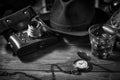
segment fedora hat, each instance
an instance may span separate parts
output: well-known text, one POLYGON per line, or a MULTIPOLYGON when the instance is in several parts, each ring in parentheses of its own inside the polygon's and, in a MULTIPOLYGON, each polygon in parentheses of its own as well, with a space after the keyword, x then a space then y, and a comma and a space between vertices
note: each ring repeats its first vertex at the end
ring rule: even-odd
POLYGON ((52 30, 53 31, 65 34, 79 36, 83 36, 88 34, 88 28, 90 25, 94 17, 95 13, 94 0, 55 0, 54 4, 53 5, 51 10, 49 23, 48 25, 48 29, 52 30))

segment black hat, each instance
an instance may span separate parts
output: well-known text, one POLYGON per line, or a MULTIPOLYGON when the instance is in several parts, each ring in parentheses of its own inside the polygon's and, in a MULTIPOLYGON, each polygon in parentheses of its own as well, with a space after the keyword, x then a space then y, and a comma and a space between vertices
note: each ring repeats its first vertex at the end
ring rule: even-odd
POLYGON ((55 0, 55 2, 51 10, 50 17, 50 25, 49 23, 48 27, 50 30, 65 34, 79 36, 83 36, 88 34, 88 28, 90 25, 94 17, 95 13, 94 0, 55 0))

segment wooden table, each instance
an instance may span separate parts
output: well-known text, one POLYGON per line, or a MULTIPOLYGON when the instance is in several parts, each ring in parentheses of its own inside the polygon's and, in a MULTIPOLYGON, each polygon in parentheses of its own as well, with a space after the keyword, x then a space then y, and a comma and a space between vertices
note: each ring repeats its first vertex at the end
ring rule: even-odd
MULTIPOLYGON (((13 56, 11 51, 5 49, 6 40, 5 42, 5 40, 1 35, 0 40, 0 71, 7 71, 11 73, 12 72, 23 72, 29 75, 31 75, 39 79, 40 80, 53 80, 53 77, 51 71, 51 64, 56 64, 60 66, 63 70, 71 70, 73 69, 73 65, 72 65, 75 60, 80 59, 80 58, 77 54, 78 51, 83 51, 87 53, 91 58, 91 62, 96 64, 100 66, 93 66, 93 70, 89 72, 82 72, 81 75, 77 75, 67 74, 62 72, 58 69, 56 67, 54 68, 55 72, 55 80, 120 80, 120 62, 118 61, 114 61, 102 60, 95 57, 91 54, 90 45, 85 43, 83 45, 79 40, 72 42, 74 43, 79 42, 79 44, 70 44, 65 40, 67 43, 60 41, 60 42, 45 49, 46 50, 36 52, 32 54, 30 54, 21 58, 16 57, 18 56, 13 56), (114 72, 106 71, 109 70, 113 71, 114 72)), ((0 80, 5 76, 0 76, 0 80)))

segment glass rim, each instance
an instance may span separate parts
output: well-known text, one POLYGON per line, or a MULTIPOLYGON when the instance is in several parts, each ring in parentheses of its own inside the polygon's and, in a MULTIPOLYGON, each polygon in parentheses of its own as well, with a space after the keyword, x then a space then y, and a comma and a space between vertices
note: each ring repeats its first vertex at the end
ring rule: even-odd
MULTIPOLYGON (((91 32, 94 32, 97 28, 98 30, 100 26, 105 26, 103 25, 107 26, 111 26, 107 24, 94 24, 90 27, 89 27, 88 31, 89 35, 96 36, 91 32), (97 27, 97 25, 98 25, 98 26, 97 27), (96 27, 95 28, 95 26, 96 26, 96 27)), ((116 36, 117 35, 113 35, 109 38, 112 38, 116 36)), ((100 36, 99 36, 97 37, 102 37, 100 36)))
POLYGON ((94 31, 99 28, 100 24, 93 24, 93 25, 89 27, 88 32, 90 34, 94 36, 92 33, 94 31), (97 27, 95 28, 94 29, 95 26, 97 27), (99 25, 98 27, 97 25, 98 25, 99 25))

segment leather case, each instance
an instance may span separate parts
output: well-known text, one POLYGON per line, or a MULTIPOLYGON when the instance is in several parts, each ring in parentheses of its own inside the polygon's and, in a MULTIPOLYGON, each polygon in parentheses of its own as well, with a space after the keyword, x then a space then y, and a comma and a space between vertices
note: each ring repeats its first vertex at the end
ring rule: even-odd
POLYGON ((29 24, 29 22, 32 18, 36 16, 36 14, 34 10, 33 10, 31 6, 28 6, 10 15, 4 17, 0 19, 0 34, 7 30, 11 28, 13 30, 19 31, 24 29, 28 26, 26 26, 28 22, 29 24), (24 25, 25 23, 26 25, 24 25))

